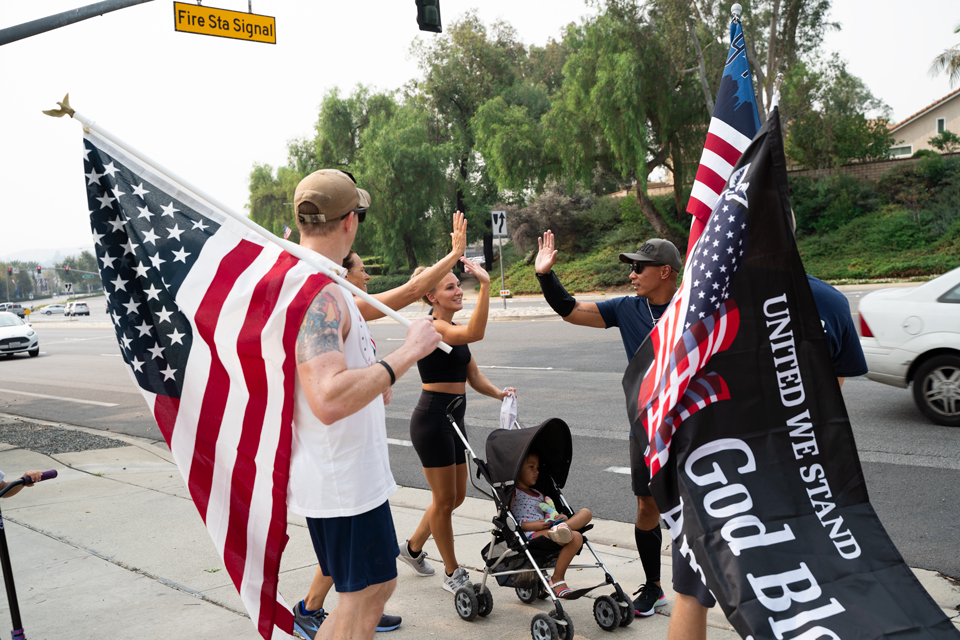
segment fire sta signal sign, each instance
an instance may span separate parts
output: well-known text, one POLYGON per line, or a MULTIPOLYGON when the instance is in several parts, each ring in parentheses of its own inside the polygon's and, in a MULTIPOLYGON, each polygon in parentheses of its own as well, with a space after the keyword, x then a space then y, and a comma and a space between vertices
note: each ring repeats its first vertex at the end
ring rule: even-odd
POLYGON ((276 44, 276 31, 275 18, 261 15, 200 6, 201 5, 174 2, 174 11, 175 31, 267 43, 276 44))

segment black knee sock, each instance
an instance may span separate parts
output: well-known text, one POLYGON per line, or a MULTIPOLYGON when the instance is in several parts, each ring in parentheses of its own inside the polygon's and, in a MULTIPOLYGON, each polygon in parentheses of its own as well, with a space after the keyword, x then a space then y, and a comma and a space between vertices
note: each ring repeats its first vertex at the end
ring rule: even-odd
POLYGON ((647 583, 660 582, 661 564, 661 560, 660 555, 662 543, 662 531, 658 523, 657 528, 647 531, 635 527, 635 539, 639 555, 645 574, 647 583))

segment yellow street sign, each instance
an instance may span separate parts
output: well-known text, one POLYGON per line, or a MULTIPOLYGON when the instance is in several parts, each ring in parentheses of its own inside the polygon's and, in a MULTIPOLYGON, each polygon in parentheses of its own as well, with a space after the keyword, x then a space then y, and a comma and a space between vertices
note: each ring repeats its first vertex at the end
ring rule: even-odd
POLYGON ((175 31, 267 43, 276 44, 276 26, 274 17, 214 8, 174 1, 174 17, 175 31))

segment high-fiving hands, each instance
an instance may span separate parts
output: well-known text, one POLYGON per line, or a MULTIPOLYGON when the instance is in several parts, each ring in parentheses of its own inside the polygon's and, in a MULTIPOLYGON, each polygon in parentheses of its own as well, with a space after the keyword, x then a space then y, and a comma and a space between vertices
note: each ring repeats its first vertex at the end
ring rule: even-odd
POLYGON ((546 274, 551 271, 556 261, 556 257, 558 252, 555 248, 555 240, 552 231, 549 230, 544 233, 542 238, 538 238, 538 243, 539 249, 535 261, 535 271, 539 274, 546 274))

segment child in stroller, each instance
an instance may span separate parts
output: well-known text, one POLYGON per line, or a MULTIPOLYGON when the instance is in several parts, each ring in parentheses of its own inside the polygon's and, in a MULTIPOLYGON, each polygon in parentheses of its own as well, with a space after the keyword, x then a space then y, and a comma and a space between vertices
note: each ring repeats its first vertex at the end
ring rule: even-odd
POLYGON ((543 536, 562 548, 556 560, 556 564, 549 584, 558 598, 563 598, 572 593, 564 578, 566 570, 575 556, 579 553, 583 543, 583 536, 578 532, 592 520, 592 513, 586 508, 582 508, 569 518, 558 512, 547 518, 543 517, 546 513, 541 506, 551 499, 533 488, 539 477, 539 455, 535 452, 531 452, 526 456, 518 477, 511 510, 520 520, 520 527, 529 541, 543 536))

